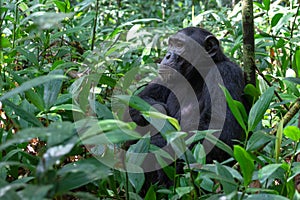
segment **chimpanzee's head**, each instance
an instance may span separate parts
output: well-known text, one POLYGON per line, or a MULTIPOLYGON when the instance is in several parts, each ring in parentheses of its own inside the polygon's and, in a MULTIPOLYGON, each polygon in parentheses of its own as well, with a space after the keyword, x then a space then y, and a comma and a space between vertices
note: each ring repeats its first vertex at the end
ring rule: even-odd
POLYGON ((194 27, 189 27, 183 29, 179 31, 174 35, 169 38, 169 44, 168 51, 161 63, 159 71, 160 76, 167 81, 176 79, 176 74, 180 73, 182 75, 187 79, 192 76, 195 72, 195 67, 199 70, 209 67, 212 63, 221 61, 226 58, 222 52, 219 46, 219 42, 214 35, 207 31, 203 29, 194 27))

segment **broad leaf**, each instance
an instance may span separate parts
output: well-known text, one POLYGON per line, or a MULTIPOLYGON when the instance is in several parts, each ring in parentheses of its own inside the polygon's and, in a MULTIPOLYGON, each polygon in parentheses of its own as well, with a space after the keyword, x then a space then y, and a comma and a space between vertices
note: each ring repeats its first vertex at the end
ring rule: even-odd
POLYGON ((220 86, 224 93, 226 98, 226 100, 231 111, 234 116, 242 128, 246 131, 246 126, 244 122, 244 118, 243 116, 245 112, 242 114, 240 111, 239 106, 242 107, 244 107, 241 105, 237 106, 237 102, 236 104, 234 99, 233 101, 233 99, 229 92, 224 86, 220 86))
POLYGON ((272 87, 271 87, 267 89, 264 94, 262 94, 260 98, 259 98, 251 109, 249 113, 248 124, 248 132, 253 131, 261 120, 262 120, 265 113, 268 108, 273 97, 274 92, 274 88, 272 87))
POLYGON ((74 189, 87 184, 88 183, 101 179, 107 178, 110 174, 111 172, 109 168, 101 163, 101 162, 93 158, 88 158, 90 159, 84 159, 77 162, 75 163, 77 164, 72 163, 65 165, 62 169, 58 170, 58 174, 60 178, 59 178, 55 184, 57 189, 58 189, 58 193, 66 192, 70 190, 74 189))
MULTIPOLYGON (((43 99, 44 97, 45 108, 48 110, 56 101, 61 90, 62 84, 62 79, 54 79, 49 81, 45 83, 44 84, 44 94, 43 99)), ((49 73, 49 75, 63 75, 63 70, 54 70, 49 73)))
POLYGON ((258 177, 261 183, 265 183, 266 180, 278 169, 283 165, 281 164, 270 164, 266 166, 265 166, 261 169, 259 170, 258 177))
POLYGON ((220 181, 223 187, 225 193, 228 194, 229 194, 237 190, 237 185, 234 180, 234 178, 230 172, 222 165, 218 163, 216 164, 217 174, 221 176, 220 181))
POLYGON ((8 100, 3 100, 3 104, 10 107, 10 108, 14 110, 15 114, 19 116, 21 118, 28 122, 32 123, 34 125, 39 127, 43 127, 43 125, 36 117, 36 116, 31 113, 26 111, 19 106, 15 105, 15 104, 8 100))
POLYGON ((253 133, 247 143, 247 147, 246 149, 247 151, 251 151, 256 150, 269 142, 273 140, 275 140, 275 136, 264 133, 266 132, 261 131, 257 131, 253 133))
POLYGON ((20 86, 6 93, 2 96, 0 97, 0 101, 2 101, 11 97, 15 95, 26 91, 37 86, 41 86, 40 85, 52 80, 59 79, 66 79, 66 77, 61 75, 49 75, 45 76, 41 76, 37 78, 35 78, 24 83, 20 86))
POLYGON ((298 127, 294 126, 287 126, 284 130, 284 135, 289 138, 296 142, 299 142, 300 138, 300 129, 298 127))
POLYGON ((254 161, 249 154, 245 149, 237 145, 235 145, 234 148, 234 156, 236 160, 237 160, 239 164, 243 175, 244 181, 244 186, 246 187, 250 184, 252 180, 252 176, 254 171, 254 161))

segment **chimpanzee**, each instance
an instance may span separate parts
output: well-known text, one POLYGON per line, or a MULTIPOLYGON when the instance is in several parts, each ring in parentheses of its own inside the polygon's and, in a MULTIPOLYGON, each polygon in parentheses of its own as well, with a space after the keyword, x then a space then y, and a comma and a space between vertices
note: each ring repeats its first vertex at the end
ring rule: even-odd
MULTIPOLYGON (((159 111, 164 113, 178 120, 183 131, 202 130, 212 129, 221 130, 214 135, 232 147, 234 140, 240 139, 243 131, 234 117, 227 105, 223 92, 220 86, 225 86, 235 100, 242 101, 244 82, 243 74, 241 68, 226 57, 220 47, 219 42, 213 34, 204 29, 195 27, 189 27, 181 30, 169 38, 169 46, 168 51, 163 60, 161 61, 159 71, 159 77, 148 84, 138 96, 147 102, 159 111)), ((213 160, 222 161, 228 158, 227 154, 207 142, 203 144, 207 153, 206 162, 211 164, 213 160)), ((132 120, 142 127, 149 124, 137 109, 130 108, 129 112, 132 120)), ((166 146, 166 141, 158 134, 151 137, 151 143, 159 147, 166 146)), ((157 181, 163 184, 167 181, 160 170, 156 179, 153 179, 154 171, 148 178, 153 182, 157 181)))

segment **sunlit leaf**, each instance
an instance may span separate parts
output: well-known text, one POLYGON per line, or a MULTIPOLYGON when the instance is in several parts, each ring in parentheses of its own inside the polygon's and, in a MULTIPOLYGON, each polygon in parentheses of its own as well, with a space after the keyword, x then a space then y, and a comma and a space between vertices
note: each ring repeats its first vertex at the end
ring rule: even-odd
POLYGON ((179 196, 180 199, 183 195, 190 193, 193 189, 193 187, 189 186, 185 187, 177 187, 175 190, 176 192, 179 196))
POLYGON ((267 11, 269 11, 270 7, 270 0, 263 0, 264 9, 267 11))
POLYGON ((300 138, 300 129, 298 127, 294 126, 287 126, 284 130, 284 135, 289 138, 296 142, 299 142, 300 138))
POLYGON ((252 176, 254 171, 254 161, 247 151, 243 148, 237 145, 235 145, 234 148, 234 156, 236 160, 237 160, 239 164, 243 175, 244 181, 244 186, 246 187, 250 184, 252 180, 252 176))

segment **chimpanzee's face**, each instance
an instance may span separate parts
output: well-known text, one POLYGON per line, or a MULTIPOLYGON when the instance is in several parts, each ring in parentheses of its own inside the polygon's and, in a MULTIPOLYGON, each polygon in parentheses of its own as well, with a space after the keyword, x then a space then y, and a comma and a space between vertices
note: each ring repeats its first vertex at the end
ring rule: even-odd
POLYGON ((219 48, 219 44, 217 39, 212 35, 204 30, 197 28, 189 28, 181 30, 174 35, 169 38, 169 42, 168 51, 161 63, 159 73, 163 80, 168 81, 176 81, 176 77, 181 75, 188 79, 193 70, 195 66, 199 67, 207 59, 211 59, 216 53, 219 48))

